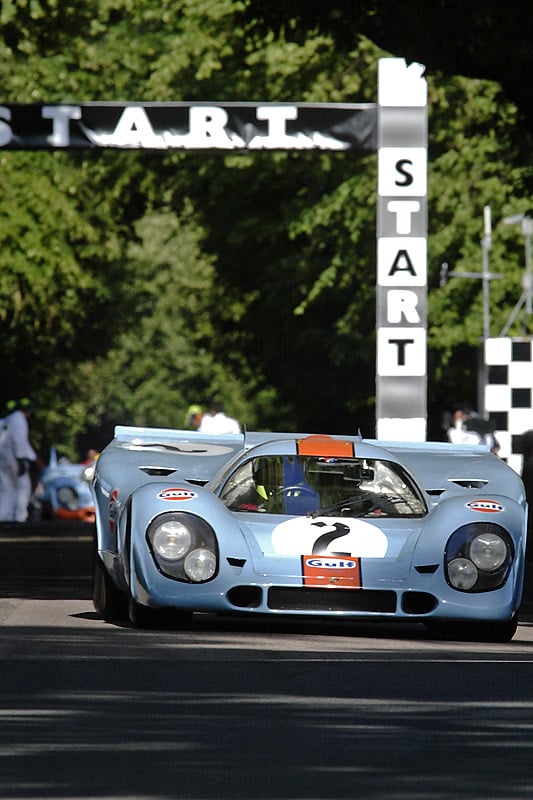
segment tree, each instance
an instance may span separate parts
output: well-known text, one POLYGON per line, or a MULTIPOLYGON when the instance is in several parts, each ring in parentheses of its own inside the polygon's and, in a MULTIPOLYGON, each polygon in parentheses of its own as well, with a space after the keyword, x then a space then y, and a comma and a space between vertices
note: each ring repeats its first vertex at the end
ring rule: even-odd
POLYGON ((77 212, 60 182, 36 167, 36 158, 30 154, 11 154, 9 158, 4 158, 3 191, 0 203, 0 332, 2 339, 2 359, 1 368, 4 386, 12 393, 14 383, 8 376, 17 376, 22 391, 45 382, 50 369, 48 355, 52 349, 59 359, 70 360, 73 355, 80 329, 86 324, 92 300, 99 290, 98 279, 82 268, 80 254, 101 238, 88 220, 77 212))
MULTIPOLYGON (((204 394, 220 393, 233 413, 253 427, 373 432, 375 344, 375 156, 301 153, 253 154, 170 154, 130 152, 3 154, 1 158, 8 191, 0 204, 1 242, 0 307, 3 401, 13 392, 38 395, 41 409, 35 420, 36 436, 72 448, 81 430, 109 432, 117 421, 180 425, 186 406, 204 394)), ((111 100, 230 100, 375 102, 377 58, 388 54, 363 34, 373 31, 378 42, 395 52, 392 20, 417 4, 365 3, 287 3, 282 7, 236 0, 142 0, 77 0, 66 7, 51 0, 3 4, 0 20, 0 72, 4 102, 111 100)), ((495 82, 454 76, 452 39, 445 54, 434 54, 428 74, 430 93, 430 385, 430 409, 434 418, 466 382, 474 393, 481 310, 481 285, 452 279, 442 288, 437 278, 444 260, 456 271, 479 266, 482 208, 490 202, 494 219, 529 209, 531 136, 517 107, 495 82)), ((519 297, 523 260, 522 242, 511 229, 495 229, 490 268, 506 276, 493 284, 494 328, 498 330, 519 297)), ((499 16, 491 3, 473 26, 491 38, 497 34, 499 16)), ((418 26, 412 27, 408 56, 423 61, 418 26)), ((432 21, 450 20, 445 3, 438 2, 432 21)))
POLYGON ((191 204, 185 200, 181 215, 165 210, 148 212, 135 226, 137 239, 128 247, 129 283, 124 285, 128 303, 135 311, 135 319, 128 330, 123 331, 106 354, 79 364, 76 382, 80 387, 80 400, 86 410, 82 418, 89 426, 89 440, 101 447, 101 430, 109 438, 116 423, 163 427, 183 427, 189 405, 200 403, 206 406, 210 397, 218 395, 241 420, 255 423, 255 409, 242 393, 242 385, 252 390, 254 381, 246 370, 237 375, 232 370, 231 361, 217 345, 217 332, 213 325, 213 283, 216 279, 214 258, 202 252, 202 232, 196 224, 191 204))

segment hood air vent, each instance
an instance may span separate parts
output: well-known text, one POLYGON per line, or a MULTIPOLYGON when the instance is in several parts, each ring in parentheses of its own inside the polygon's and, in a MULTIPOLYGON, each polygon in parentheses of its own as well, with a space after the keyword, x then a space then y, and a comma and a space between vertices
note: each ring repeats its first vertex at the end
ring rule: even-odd
POLYGON ((151 466, 141 466, 139 469, 148 475, 154 477, 166 477, 176 472, 176 469, 171 467, 151 466))

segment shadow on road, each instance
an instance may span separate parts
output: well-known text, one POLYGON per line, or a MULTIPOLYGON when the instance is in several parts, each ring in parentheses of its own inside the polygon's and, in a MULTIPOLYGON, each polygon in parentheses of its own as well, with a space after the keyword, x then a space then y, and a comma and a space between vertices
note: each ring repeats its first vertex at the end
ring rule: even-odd
POLYGON ((16 524, 0 522, 0 545, 2 556, 0 560, 0 596, 33 599, 85 599, 91 597, 92 561, 94 526, 90 524, 59 521, 16 524))
MULTIPOLYGON (((421 626, 397 627, 384 644, 378 640, 384 629, 335 625, 326 648, 318 648, 311 634, 325 634, 319 623, 284 622, 235 620, 200 615, 191 632, 137 631, 125 624, 94 626, 95 612, 90 610, 74 613, 71 626, 0 627, 0 798, 182 800, 264 800, 367 798, 374 800, 525 798, 533 786, 533 763, 531 658, 512 660, 508 647, 441 644, 437 650, 420 632, 421 626)), ((2 597, 64 599, 89 597, 92 541, 88 528, 33 528, 13 534, 0 530, 2 597)))
POLYGON ((142 632, 105 626, 98 630, 40 628, 19 630, 14 643, 12 630, 0 628, 0 651, 4 655, 0 691, 2 726, 0 730, 0 798, 169 798, 248 800, 266 798, 462 798, 521 798, 529 796, 533 761, 533 741, 530 735, 533 685, 529 679, 530 663, 508 662, 502 681, 502 667, 489 651, 469 658, 443 654, 438 660, 416 650, 407 657, 364 644, 335 653, 335 640, 326 654, 288 638, 283 651, 254 647, 253 637, 220 635, 191 641, 185 634, 142 632))

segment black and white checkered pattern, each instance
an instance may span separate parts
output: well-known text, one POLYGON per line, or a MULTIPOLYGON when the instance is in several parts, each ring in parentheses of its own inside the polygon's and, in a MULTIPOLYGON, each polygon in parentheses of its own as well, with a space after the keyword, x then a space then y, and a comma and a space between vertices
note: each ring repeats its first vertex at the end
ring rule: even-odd
POLYGON ((501 445, 500 456, 506 460, 513 469, 520 473, 522 465, 521 448, 521 436, 526 430, 533 429, 533 346, 531 337, 518 338, 501 337, 486 339, 485 346, 486 381, 484 389, 485 410, 496 427, 497 435, 501 445))

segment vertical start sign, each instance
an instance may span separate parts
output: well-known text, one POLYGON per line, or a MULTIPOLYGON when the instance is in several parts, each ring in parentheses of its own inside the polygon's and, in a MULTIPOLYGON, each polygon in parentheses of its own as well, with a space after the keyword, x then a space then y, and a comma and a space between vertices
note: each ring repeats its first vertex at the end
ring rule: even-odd
POLYGON ((376 432, 377 439, 423 441, 426 437, 427 399, 427 147, 427 83, 423 77, 424 67, 416 62, 407 66, 404 59, 380 59, 378 79, 378 182, 377 213, 376 432))

